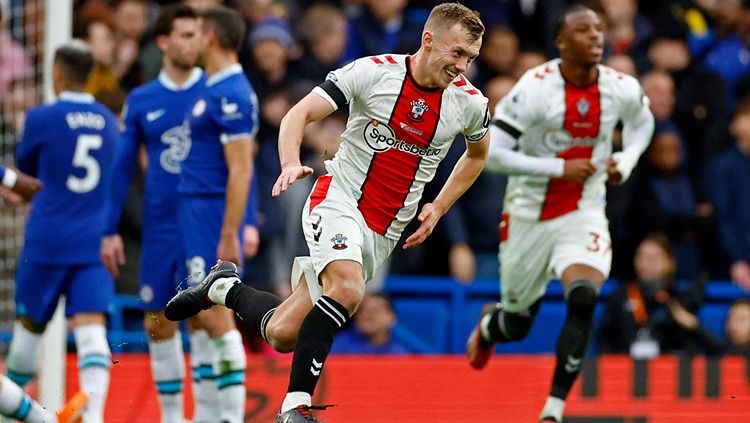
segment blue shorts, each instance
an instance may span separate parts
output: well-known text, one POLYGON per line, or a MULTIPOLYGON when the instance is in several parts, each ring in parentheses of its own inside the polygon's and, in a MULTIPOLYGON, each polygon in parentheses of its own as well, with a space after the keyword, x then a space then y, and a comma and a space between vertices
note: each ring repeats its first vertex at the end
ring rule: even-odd
POLYGON ((65 312, 66 317, 81 313, 98 312, 107 313, 114 294, 114 281, 101 263, 93 264, 79 264, 71 265, 24 263, 17 268, 16 275, 16 287, 15 291, 16 313, 18 317, 27 317, 37 324, 45 324, 51 319, 61 295, 66 295, 65 312))
MULTIPOLYGON (((224 217, 225 196, 195 196, 181 195, 180 200, 179 214, 180 236, 183 256, 181 279, 187 278, 188 284, 198 284, 217 261, 216 253, 224 217)), ((242 235, 240 230, 240 245, 242 245, 242 235)))
POLYGON ((144 230, 141 247, 140 264, 140 278, 139 297, 144 311, 160 311, 164 309, 168 301, 177 293, 180 282, 181 268, 181 259, 179 235, 176 226, 169 231, 162 231, 144 230))

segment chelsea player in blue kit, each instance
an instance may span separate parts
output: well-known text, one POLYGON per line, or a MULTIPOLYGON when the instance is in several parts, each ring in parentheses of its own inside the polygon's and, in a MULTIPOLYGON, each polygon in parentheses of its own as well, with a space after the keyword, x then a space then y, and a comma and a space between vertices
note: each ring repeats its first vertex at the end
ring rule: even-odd
MULTIPOLYGON (((240 226, 243 221, 252 174, 252 148, 258 124, 258 110, 257 99, 238 62, 238 51, 244 39, 245 23, 238 13, 225 7, 217 6, 203 11, 203 42, 201 54, 207 75, 206 87, 192 108, 189 119, 192 144, 188 156, 183 163, 178 188, 180 195, 179 217, 184 251, 192 283, 199 283, 208 272, 208 267, 219 259, 241 264, 240 237, 240 226)), ((197 326, 206 330, 216 346, 214 368, 221 414, 218 421, 231 423, 244 421, 245 375, 246 358, 240 333, 235 327, 233 313, 225 307, 217 307, 198 314, 195 318, 197 326)))
POLYGON ((39 342, 46 325, 51 318, 61 295, 66 297, 65 313, 72 327, 78 354, 79 381, 82 389, 90 398, 83 418, 88 423, 103 423, 104 407, 109 384, 110 350, 106 337, 105 315, 114 293, 113 281, 102 264, 99 255, 99 243, 104 232, 106 196, 118 134, 117 121, 110 111, 82 90, 94 64, 93 57, 87 45, 79 40, 73 40, 56 51, 52 72, 53 84, 59 100, 52 105, 38 107, 29 111, 16 159, 19 170, 39 178, 45 186, 33 200, 26 228, 24 246, 18 262, 15 299, 17 319, 7 360, 8 377, 23 387, 36 374, 39 342))
MULTIPOLYGON (((190 130, 185 119, 205 83, 203 72, 195 66, 198 59, 200 35, 199 17, 193 9, 181 3, 163 8, 155 24, 156 43, 163 54, 163 66, 158 78, 133 90, 127 99, 122 132, 115 161, 112 194, 106 236, 102 239, 101 252, 103 261, 112 275, 117 277, 125 258, 122 240, 117 230, 128 187, 137 163, 138 151, 141 145, 145 146, 148 156, 144 198, 142 243, 140 259, 140 298, 144 312, 144 328, 147 333, 152 373, 159 399, 162 423, 183 423, 183 382, 185 377, 182 338, 175 323, 164 319, 163 310, 167 301, 174 293, 180 281, 182 270, 177 215, 178 194, 177 189, 181 164, 190 150, 190 130)), ((212 349, 206 331, 194 331, 191 337, 191 365, 197 370, 211 366, 212 349)), ((216 412, 210 408, 215 405, 202 401, 209 396, 201 388, 206 384, 213 384, 212 380, 202 379, 197 371, 194 380, 197 401, 194 419, 197 423, 211 421, 216 412)))

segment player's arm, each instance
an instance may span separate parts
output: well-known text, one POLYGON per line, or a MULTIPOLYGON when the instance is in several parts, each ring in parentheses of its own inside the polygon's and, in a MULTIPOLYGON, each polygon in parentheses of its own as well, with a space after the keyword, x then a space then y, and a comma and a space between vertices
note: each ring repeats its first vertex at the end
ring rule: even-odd
MULTIPOLYGON (((303 166, 300 161, 300 148, 303 138, 305 126, 311 122, 320 120, 331 114, 336 108, 315 89, 291 108, 281 121, 279 137, 279 153, 281 168, 281 173, 272 189, 272 196, 278 196, 297 180, 312 174, 313 169, 307 166, 303 166)), ((333 90, 337 88, 331 83, 328 89, 333 90)))
POLYGON ((595 166, 587 159, 564 159, 556 157, 539 157, 527 155, 516 150, 521 132, 502 120, 495 118, 490 129, 491 139, 488 157, 485 167, 488 171, 510 175, 534 175, 552 177, 561 177, 567 180, 583 182, 596 171, 595 166))
POLYGON ((488 131, 479 141, 467 142, 466 150, 456 163, 444 186, 433 202, 424 205, 418 217, 420 224, 419 228, 405 241, 403 248, 408 249, 420 245, 432 232, 437 223, 456 201, 471 185, 483 170, 487 156, 490 137, 488 131))
POLYGON ((623 142, 623 147, 622 151, 614 153, 608 164, 609 183, 618 184, 627 180, 640 157, 649 145, 654 128, 654 119, 649 107, 649 99, 643 93, 638 84, 634 79, 632 83, 636 85, 635 92, 629 97, 630 103, 628 108, 622 116, 623 128, 622 136, 623 142))
POLYGON ((253 141, 250 136, 236 138, 224 144, 224 154, 228 170, 224 216, 220 236, 220 242, 216 253, 219 259, 231 261, 237 263, 241 262, 238 234, 241 226, 245 220, 245 214, 253 166, 252 159, 252 149, 253 141))
POLYGON ((0 182, 4 188, 7 188, 12 194, 7 194, 9 191, 3 190, 3 197, 8 201, 14 204, 31 201, 32 197, 43 187, 41 181, 18 170, 4 167, 0 165, 0 182))
POLYGON ((137 162, 138 148, 142 139, 139 121, 137 114, 131 107, 126 105, 122 119, 123 125, 116 147, 111 174, 109 196, 105 213, 106 222, 105 233, 100 244, 100 256, 105 267, 114 278, 119 277, 119 267, 125 264, 126 260, 123 241, 118 232, 118 226, 126 198, 128 190, 137 162))

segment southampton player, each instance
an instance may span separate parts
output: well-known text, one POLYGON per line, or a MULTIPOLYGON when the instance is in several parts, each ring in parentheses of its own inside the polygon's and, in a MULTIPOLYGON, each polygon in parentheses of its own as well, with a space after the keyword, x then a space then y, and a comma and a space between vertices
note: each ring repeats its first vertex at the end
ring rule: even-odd
POLYGON ((52 105, 38 107, 29 111, 17 153, 17 163, 19 170, 39 178, 45 187, 33 199, 26 229, 24 246, 18 262, 15 299, 17 319, 7 360, 8 377, 23 387, 37 372, 37 354, 41 336, 56 307, 60 296, 66 295, 65 314, 70 320, 77 349, 80 386, 90 397, 84 416, 86 422, 103 423, 104 407, 109 383, 110 351, 105 329, 105 315, 114 293, 113 281, 102 264, 99 255, 99 244, 104 233, 106 197, 118 134, 117 119, 90 95, 82 91, 95 62, 88 46, 80 40, 74 40, 56 50, 52 72, 53 84, 59 100, 52 105))
MULTIPOLYGON (((177 4, 163 8, 155 24, 156 43, 163 55, 163 67, 157 79, 133 90, 128 97, 122 132, 114 165, 111 209, 108 214, 107 236, 102 240, 102 258, 110 273, 116 277, 125 258, 122 239, 117 233, 118 222, 125 200, 128 186, 137 163, 138 148, 145 145, 148 156, 144 199, 142 245, 140 259, 140 298, 145 312, 144 327, 147 334, 152 373, 156 386, 161 409, 161 423, 183 423, 183 381, 185 377, 182 338, 175 323, 164 319, 163 308, 173 295, 180 281, 181 266, 180 245, 177 219, 178 187, 180 165, 190 151, 190 131, 185 120, 205 81, 204 73, 195 66, 198 59, 200 36, 200 23, 198 14, 187 5, 177 4)), ((204 403, 213 381, 200 378, 200 369, 211 366, 212 348, 206 331, 195 331, 191 335, 191 362, 196 374, 194 378, 196 396, 195 422, 211 421, 216 415, 215 404, 204 403)))
POLYGON ((523 339, 530 330, 548 282, 555 277, 562 281, 568 306, 567 316, 557 342, 557 359, 550 394, 539 418, 545 422, 561 422, 565 399, 579 372, 593 326, 593 315, 598 293, 610 270, 611 247, 604 207, 605 183, 618 184, 627 179, 649 142, 654 125, 648 102, 636 80, 599 64, 604 42, 601 22, 596 13, 583 6, 575 6, 560 16, 556 41, 560 57, 528 71, 496 107, 492 130, 492 142, 486 168, 510 175, 506 194, 500 248, 502 303, 484 312, 467 343, 467 354, 472 366, 480 370, 485 366, 496 343, 523 339), (612 131, 619 121, 623 121, 623 151, 612 154, 612 131))
POLYGON ((312 169, 300 164, 299 154, 304 128, 309 122, 321 120, 339 108, 349 105, 350 116, 337 153, 326 165, 328 174, 318 178, 302 213, 303 229, 311 256, 294 259, 293 276, 294 292, 283 304, 278 297, 241 284, 233 264, 220 262, 199 286, 179 293, 168 304, 164 314, 171 319, 184 319, 213 304, 225 304, 239 315, 246 329, 260 333, 278 352, 295 351, 288 390, 276 422, 318 421, 311 416, 311 398, 336 333, 350 318, 363 298, 365 285, 394 248, 407 224, 415 215, 425 184, 433 178, 437 167, 457 135, 463 134, 468 146, 437 198, 424 206, 418 217, 422 225, 405 241, 404 248, 411 248, 421 244, 447 210, 477 177, 483 168, 488 146, 489 113, 486 98, 462 75, 479 52, 484 28, 477 13, 457 3, 445 3, 434 8, 425 24, 421 48, 413 55, 387 54, 363 58, 329 74, 326 80, 291 109, 282 121, 279 142, 282 171, 271 193, 276 196, 287 190, 290 184, 312 173, 312 169))
MULTIPOLYGON (((219 259, 241 264, 240 232, 245 216, 252 171, 252 148, 258 124, 258 109, 257 98, 238 61, 238 51, 244 40, 245 23, 236 11, 217 5, 202 12, 202 39, 201 56, 207 76, 205 86, 190 111, 188 119, 191 137, 191 148, 182 165, 178 187, 179 197, 179 221, 182 246, 190 282, 195 285, 205 277, 209 267, 219 259)), ((246 358, 240 332, 235 328, 233 312, 223 307, 218 307, 198 314, 190 325, 205 330, 213 342, 213 379, 218 389, 218 421, 233 423, 244 421, 245 377, 246 358)))

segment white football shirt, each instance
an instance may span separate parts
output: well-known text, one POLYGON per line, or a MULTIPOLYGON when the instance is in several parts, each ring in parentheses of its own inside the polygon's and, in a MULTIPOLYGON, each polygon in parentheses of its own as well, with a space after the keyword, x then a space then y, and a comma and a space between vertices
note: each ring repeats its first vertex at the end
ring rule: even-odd
POLYGON ((480 140, 488 130, 490 119, 486 98, 464 76, 458 76, 447 89, 421 87, 410 73, 410 56, 386 54, 359 59, 329 74, 326 81, 313 90, 337 108, 349 103, 349 117, 339 149, 334 158, 326 162, 326 168, 353 196, 368 226, 374 231, 391 239, 398 239, 406 226, 415 215, 425 184, 433 179, 439 163, 446 155, 453 140, 461 133, 469 143, 480 140))
POLYGON ((548 220, 582 208, 603 207, 605 203, 607 172, 607 161, 613 156, 623 177, 627 178, 650 141, 653 119, 649 109, 649 100, 644 94, 637 80, 600 64, 597 81, 587 86, 578 86, 566 81, 560 71, 560 59, 555 59, 527 71, 508 94, 496 106, 493 124, 517 139, 519 152, 527 156, 560 159, 554 176, 519 172, 509 177, 504 209, 512 215, 529 219, 548 220), (598 170, 582 184, 561 179, 562 159, 589 158, 598 170), (633 135, 624 140, 623 152, 612 155, 612 131, 620 120, 624 125, 623 136, 633 135), (644 129, 637 133, 628 133, 628 128, 637 127, 644 129))

